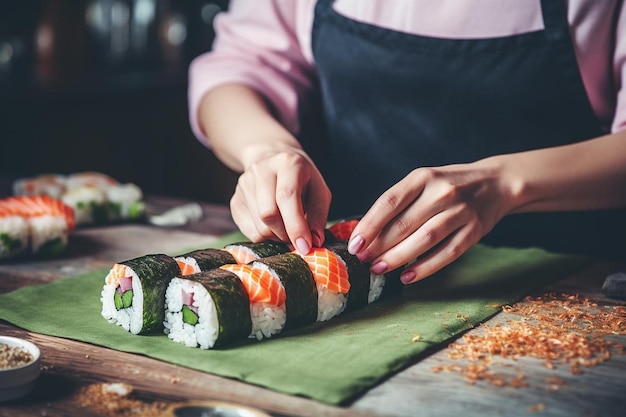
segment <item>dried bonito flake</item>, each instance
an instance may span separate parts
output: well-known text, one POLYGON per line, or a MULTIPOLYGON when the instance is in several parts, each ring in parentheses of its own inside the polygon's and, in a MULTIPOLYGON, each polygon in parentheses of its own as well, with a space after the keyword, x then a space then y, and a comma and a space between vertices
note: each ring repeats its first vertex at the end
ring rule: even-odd
MULTIPOLYGON (((610 360, 612 354, 625 354, 625 346, 606 338, 606 336, 626 334, 626 306, 607 305, 601 306, 584 297, 577 295, 549 293, 538 296, 528 297, 514 305, 501 306, 504 314, 511 315, 504 323, 480 325, 479 332, 464 335, 460 340, 451 344, 448 349, 448 354, 451 359, 464 359, 470 361, 470 365, 462 366, 455 365, 434 367, 433 372, 447 371, 460 372, 471 385, 482 379, 495 386, 522 387, 527 385, 523 373, 509 379, 490 370, 494 358, 517 359, 523 357, 531 357, 542 359, 547 369, 553 369, 563 364, 567 365, 572 375, 581 374, 584 367, 591 367, 610 360)), ((551 378, 545 382, 553 389, 557 389, 565 382, 561 379, 551 378)))

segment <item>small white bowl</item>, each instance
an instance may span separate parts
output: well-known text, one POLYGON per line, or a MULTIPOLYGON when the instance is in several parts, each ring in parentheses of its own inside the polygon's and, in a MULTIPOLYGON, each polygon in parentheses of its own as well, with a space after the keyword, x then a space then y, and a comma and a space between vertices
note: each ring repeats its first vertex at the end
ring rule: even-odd
POLYGON ((25 340, 13 337, 4 336, 0 336, 0 344, 4 344, 13 347, 20 347, 31 354, 33 356, 33 360, 26 364, 10 368, 0 368, 0 401, 7 401, 19 398, 29 393, 34 388, 34 382, 40 374, 41 370, 40 365, 40 350, 32 343, 25 340))

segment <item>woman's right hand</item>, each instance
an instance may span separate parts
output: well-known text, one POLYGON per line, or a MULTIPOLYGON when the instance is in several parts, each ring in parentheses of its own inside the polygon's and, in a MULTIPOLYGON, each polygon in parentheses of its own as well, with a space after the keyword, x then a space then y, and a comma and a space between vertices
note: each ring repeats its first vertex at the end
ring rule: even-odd
POLYGON ((230 207, 233 218, 242 233, 252 241, 277 240, 289 242, 301 253, 307 253, 311 247, 321 246, 324 241, 324 232, 332 194, 318 169, 310 158, 303 150, 296 148, 267 151, 244 168, 230 202, 230 207))

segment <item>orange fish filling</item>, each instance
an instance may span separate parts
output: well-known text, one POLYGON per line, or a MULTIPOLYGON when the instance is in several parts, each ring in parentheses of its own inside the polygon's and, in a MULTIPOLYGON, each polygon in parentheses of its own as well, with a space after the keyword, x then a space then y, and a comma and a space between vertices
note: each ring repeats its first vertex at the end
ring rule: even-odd
POLYGON ((277 306, 284 304, 286 300, 286 294, 284 288, 277 278, 274 277, 270 271, 260 269, 244 264, 228 264, 220 267, 225 270, 235 273, 241 280, 248 294, 251 303, 265 303, 277 306))
POLYGON ((328 228, 332 235, 338 240, 348 240, 357 224, 358 224, 358 220, 355 219, 351 220, 347 220, 333 225, 328 228))
POLYGON ((328 290, 341 293, 348 293, 350 286, 347 267, 333 252, 325 248, 312 248, 310 252, 306 255, 300 255, 307 263, 313 274, 314 279, 317 284, 325 285, 328 290))

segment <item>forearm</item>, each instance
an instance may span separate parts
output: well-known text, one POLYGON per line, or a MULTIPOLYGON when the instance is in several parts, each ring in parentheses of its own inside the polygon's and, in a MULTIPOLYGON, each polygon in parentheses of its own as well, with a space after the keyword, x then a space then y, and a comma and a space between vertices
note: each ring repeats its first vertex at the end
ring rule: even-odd
POLYGON ((236 84, 225 84, 214 89, 207 93, 201 103, 198 116, 200 125, 211 142, 211 147, 218 158, 231 169, 240 172, 264 156, 282 150, 291 150, 302 151, 301 147, 297 139, 274 118, 265 102, 254 90, 244 85, 236 84))
POLYGON ((496 166, 511 196, 511 213, 539 211, 562 211, 608 209, 626 206, 626 130, 618 133, 570 145, 488 158, 478 163, 496 166))

